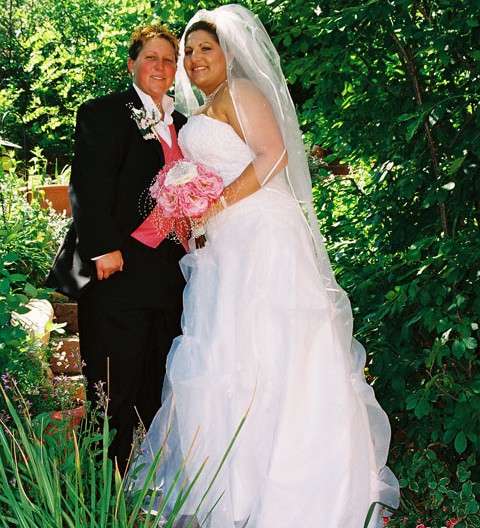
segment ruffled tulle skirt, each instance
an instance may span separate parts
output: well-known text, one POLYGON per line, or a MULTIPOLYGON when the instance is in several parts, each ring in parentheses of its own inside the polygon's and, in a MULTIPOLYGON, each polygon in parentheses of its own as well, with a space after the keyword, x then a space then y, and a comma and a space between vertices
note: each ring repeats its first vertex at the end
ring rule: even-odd
POLYGON ((348 300, 333 278, 327 261, 320 273, 306 224, 296 204, 290 198, 266 188, 230 207, 209 222, 206 247, 188 253, 180 263, 188 280, 184 296, 183 334, 174 341, 168 360, 162 407, 149 430, 138 464, 146 464, 140 472, 137 486, 143 483, 155 452, 164 449, 153 485, 165 495, 183 461, 187 459, 183 474, 168 501, 165 516, 172 510, 181 486, 189 486, 202 465, 204 466, 180 512, 187 518, 192 515, 209 528, 318 528, 362 528, 370 504, 377 500, 396 506, 399 487, 393 474, 385 467, 390 437, 389 422, 364 378, 365 352, 359 343, 352 339, 352 317, 348 300), (212 486, 211 483, 237 431, 238 435, 212 486))

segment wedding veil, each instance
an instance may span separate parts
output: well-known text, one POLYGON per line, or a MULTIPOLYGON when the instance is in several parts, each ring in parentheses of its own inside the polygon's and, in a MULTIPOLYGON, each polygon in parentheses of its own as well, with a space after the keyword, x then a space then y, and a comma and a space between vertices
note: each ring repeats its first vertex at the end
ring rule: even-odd
POLYGON ((175 105, 180 112, 188 116, 194 114, 200 106, 198 93, 191 84, 183 65, 185 38, 185 33, 192 24, 204 20, 215 24, 220 45, 227 60, 227 77, 230 91, 247 145, 252 134, 253 124, 245 107, 248 102, 241 98, 238 88, 241 82, 246 79, 255 85, 268 101, 274 114, 280 130, 288 156, 288 166, 273 178, 276 166, 280 161, 284 153, 274 162, 260 183, 267 186, 273 185, 273 181, 283 176, 286 186, 294 196, 302 210, 311 233, 321 274, 328 283, 327 288, 338 292, 338 286, 333 277, 318 225, 312 201, 311 179, 305 149, 294 106, 282 70, 279 56, 270 38, 258 17, 240 5, 232 4, 222 6, 211 11, 199 10, 189 22, 181 40, 179 64, 175 81, 175 105))

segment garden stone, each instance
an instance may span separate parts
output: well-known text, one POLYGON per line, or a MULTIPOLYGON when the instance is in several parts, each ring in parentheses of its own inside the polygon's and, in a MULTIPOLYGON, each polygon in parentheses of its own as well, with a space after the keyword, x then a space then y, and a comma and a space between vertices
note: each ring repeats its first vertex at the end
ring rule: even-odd
POLYGON ((66 323, 64 328, 67 334, 77 334, 78 332, 77 303, 71 302, 54 302, 53 305, 54 313, 56 322, 61 323, 66 323))
POLYGON ((31 299, 26 306, 30 309, 28 313, 20 314, 14 311, 11 315, 11 320, 12 324, 18 324, 44 345, 48 344, 50 337, 50 330, 47 331, 47 324, 53 321, 54 312, 52 304, 47 299, 31 299))
POLYGON ((50 360, 50 367, 53 373, 58 375, 62 374, 70 376, 71 375, 80 375, 82 372, 82 362, 79 349, 79 338, 75 336, 54 337, 51 341, 55 351, 50 360))

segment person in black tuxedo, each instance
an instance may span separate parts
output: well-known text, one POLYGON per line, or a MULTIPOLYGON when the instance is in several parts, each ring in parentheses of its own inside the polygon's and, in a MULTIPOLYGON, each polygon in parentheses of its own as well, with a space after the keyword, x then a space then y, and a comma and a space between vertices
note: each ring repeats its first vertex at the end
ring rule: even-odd
POLYGON ((182 246, 167 238, 156 247, 148 247, 129 236, 143 221, 140 205, 141 197, 165 162, 162 144, 176 142, 176 133, 187 119, 173 109, 173 100, 165 94, 174 81, 178 48, 177 38, 161 25, 149 25, 137 29, 132 36, 129 51, 128 67, 133 77, 133 85, 125 92, 112 94, 85 102, 78 110, 74 154, 69 192, 74 221, 46 284, 78 297, 80 349, 87 381, 87 397, 95 402, 97 381, 107 382, 110 422, 116 432, 109 454, 117 460, 120 471, 124 473, 131 450, 134 429, 140 419, 147 428, 160 405, 166 357, 173 339, 181 333, 180 325, 184 280, 178 262, 185 252, 182 246), (142 106, 159 120, 151 129, 147 140, 132 116, 132 107, 141 110, 142 106), (67 272, 57 273, 56 267, 64 265, 67 254, 67 272))

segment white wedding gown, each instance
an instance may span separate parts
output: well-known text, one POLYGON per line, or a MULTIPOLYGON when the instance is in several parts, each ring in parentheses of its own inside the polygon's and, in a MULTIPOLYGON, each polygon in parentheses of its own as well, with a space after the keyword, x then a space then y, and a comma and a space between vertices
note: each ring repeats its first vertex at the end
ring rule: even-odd
MULTIPOLYGON (((190 451, 185 471, 178 483, 189 485, 204 460, 206 464, 181 511, 187 516, 194 513, 244 415, 249 411, 231 452, 196 516, 200 525, 213 507, 205 525, 209 528, 362 528, 370 504, 378 500, 396 506, 399 489, 395 478, 385 465, 391 436, 388 420, 364 379, 364 350, 352 337, 352 321, 349 302, 332 277, 328 261, 321 267, 328 271, 319 272, 308 229, 299 207, 277 181, 231 206, 208 222, 206 247, 189 252, 180 262, 188 281, 184 295, 183 335, 176 339, 169 354, 162 406, 148 432, 139 463, 148 462, 138 478, 141 486, 153 454, 166 443, 155 483, 165 493, 184 459, 190 451)), ((215 168, 227 185, 239 175, 252 159, 249 149, 229 125, 201 115, 191 117, 178 136, 185 157, 215 168)), ((177 491, 169 498, 166 518, 177 496, 177 491)))

